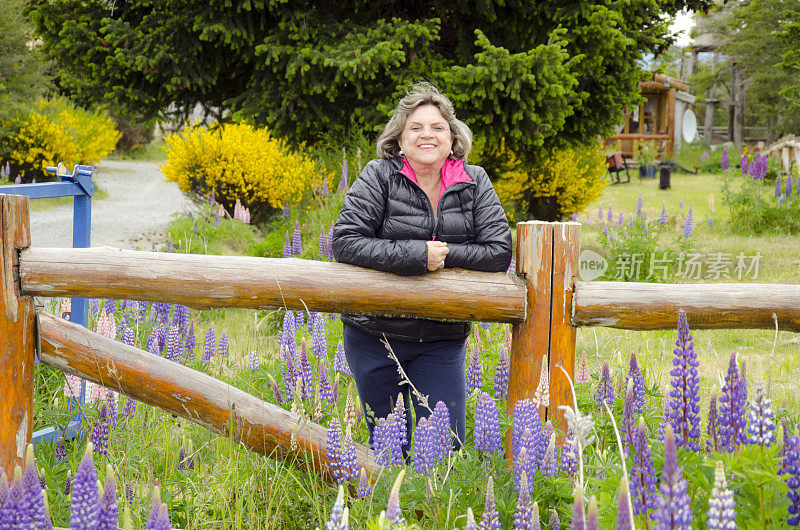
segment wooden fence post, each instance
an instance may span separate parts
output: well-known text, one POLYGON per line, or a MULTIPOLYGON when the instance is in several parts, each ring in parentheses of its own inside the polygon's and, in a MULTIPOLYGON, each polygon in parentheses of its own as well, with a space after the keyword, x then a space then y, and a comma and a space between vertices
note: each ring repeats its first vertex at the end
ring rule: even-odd
POLYGON ((9 477, 13 476, 13 467, 23 462, 25 447, 31 441, 34 381, 35 315, 32 299, 20 297, 18 249, 30 247, 29 199, 24 196, 0 195, 0 466, 9 477))
POLYGON ((580 223, 553 223, 553 246, 552 293, 549 363, 550 377, 550 401, 547 417, 566 434, 566 426, 562 424, 563 412, 558 406, 573 403, 569 381, 558 366, 562 366, 574 381, 576 334, 577 328, 572 326, 572 314, 574 287, 574 277, 578 275, 580 244, 580 223))
MULTIPOLYGON (((510 354, 510 371, 508 393, 508 412, 512 413, 515 403, 519 400, 533 397, 539 377, 542 360, 547 363, 549 346, 551 297, 553 229, 550 223, 535 221, 517 223, 516 268, 517 274, 525 274, 527 294, 526 320, 512 325, 512 342, 510 354)), ((510 433, 506 438, 506 455, 511 455, 511 440, 510 433)))

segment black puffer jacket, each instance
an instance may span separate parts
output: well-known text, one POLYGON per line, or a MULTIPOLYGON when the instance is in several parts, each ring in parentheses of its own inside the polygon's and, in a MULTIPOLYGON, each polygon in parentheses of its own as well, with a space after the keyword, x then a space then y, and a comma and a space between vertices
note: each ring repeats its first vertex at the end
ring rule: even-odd
MULTIPOLYGON (((333 230, 332 251, 337 261, 402 275, 416 275, 427 273, 427 241, 434 239, 448 243, 449 250, 444 266, 494 272, 507 271, 512 255, 511 232, 503 210, 484 168, 465 164, 465 169, 472 181, 453 184, 441 195, 436 220, 429 200, 420 187, 400 172, 403 163, 398 159, 381 159, 370 161, 350 189, 333 230)), ((469 322, 446 322, 421 319, 390 318, 362 315, 344 315, 342 320, 372 334, 402 340, 423 342, 441 340, 463 339, 470 333, 469 322)))

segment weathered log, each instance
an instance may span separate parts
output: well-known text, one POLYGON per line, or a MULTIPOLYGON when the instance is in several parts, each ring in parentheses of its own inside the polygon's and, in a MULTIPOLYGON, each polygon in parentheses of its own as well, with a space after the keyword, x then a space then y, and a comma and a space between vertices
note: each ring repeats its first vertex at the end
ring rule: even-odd
POLYGON ((555 223, 553 227, 553 254, 551 320, 549 364, 550 380, 550 397, 547 417, 565 434, 567 429, 563 422, 564 412, 559 406, 572 403, 572 396, 570 383, 560 366, 574 379, 576 336, 577 328, 572 326, 571 317, 574 283, 574 277, 578 275, 580 244, 580 223, 555 223))
MULTIPOLYGON (((324 476, 330 478, 325 448, 326 442, 326 429, 201 372, 102 336, 73 323, 39 311, 38 320, 42 349, 40 361, 66 373, 73 374, 185 418, 224 436, 230 436, 230 427, 233 423, 233 437, 250 449, 267 456, 297 461, 312 467, 324 476), (307 458, 299 458, 304 453, 307 458)), ((356 444, 357 463, 371 476, 377 476, 378 471, 370 451, 361 444, 356 444)))
POLYGON ((521 280, 506 274, 450 269, 419 276, 405 277, 344 264, 290 258, 284 259, 141 252, 99 247, 87 249, 65 249, 31 248, 20 254, 20 272, 23 293, 27 295, 132 299, 179 303, 199 309, 218 307, 269 308, 281 307, 339 313, 360 313, 441 319, 509 322, 520 321, 525 316, 525 288, 521 280))
MULTIPOLYGON (((517 257, 516 261, 517 273, 526 275, 527 293, 527 307, 526 320, 512 325, 512 342, 510 354, 510 371, 508 391, 507 409, 510 414, 517 401, 532 398, 538 383, 542 362, 548 362, 551 309, 551 291, 553 230, 550 223, 531 221, 517 224, 517 257)), ((511 456, 510 433, 506 438, 506 455, 511 456)), ((539 412, 544 416, 544 409, 539 412)))
POLYGON ((664 284, 617 282, 575 281, 573 326, 602 326, 633 330, 671 329, 676 326, 678 309, 685 309, 690 326, 694 329, 718 329, 737 328, 774 329, 773 312, 777 317, 779 328, 789 331, 800 332, 800 285, 774 284, 726 283, 702 284, 664 284))
POLYGON ((13 476, 13 467, 22 464, 26 444, 31 442, 34 385, 35 315, 32 298, 21 298, 18 277, 18 249, 28 247, 30 242, 29 201, 27 197, 0 194, 0 468, 4 470, 7 476, 13 476))

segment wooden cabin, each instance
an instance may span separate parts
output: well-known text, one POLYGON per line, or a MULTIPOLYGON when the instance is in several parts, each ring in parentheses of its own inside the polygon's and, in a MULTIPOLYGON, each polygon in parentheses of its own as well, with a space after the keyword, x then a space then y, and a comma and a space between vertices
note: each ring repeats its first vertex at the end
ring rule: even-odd
POLYGON ((626 158, 636 159, 639 143, 643 141, 654 141, 659 149, 659 160, 670 160, 675 152, 679 152, 682 139, 683 116, 686 111, 695 101, 695 96, 689 94, 689 83, 658 73, 651 80, 638 83, 642 94, 647 101, 637 108, 629 108, 625 110, 624 121, 617 134, 609 137, 604 141, 607 151, 621 151, 626 158))

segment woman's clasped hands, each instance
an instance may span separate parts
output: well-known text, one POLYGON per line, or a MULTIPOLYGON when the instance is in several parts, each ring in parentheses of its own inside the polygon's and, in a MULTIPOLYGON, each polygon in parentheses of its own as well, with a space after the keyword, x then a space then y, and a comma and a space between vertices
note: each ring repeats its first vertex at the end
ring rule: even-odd
POLYGON ((440 241, 427 241, 427 271, 434 271, 444 267, 445 258, 449 251, 447 243, 440 241))

